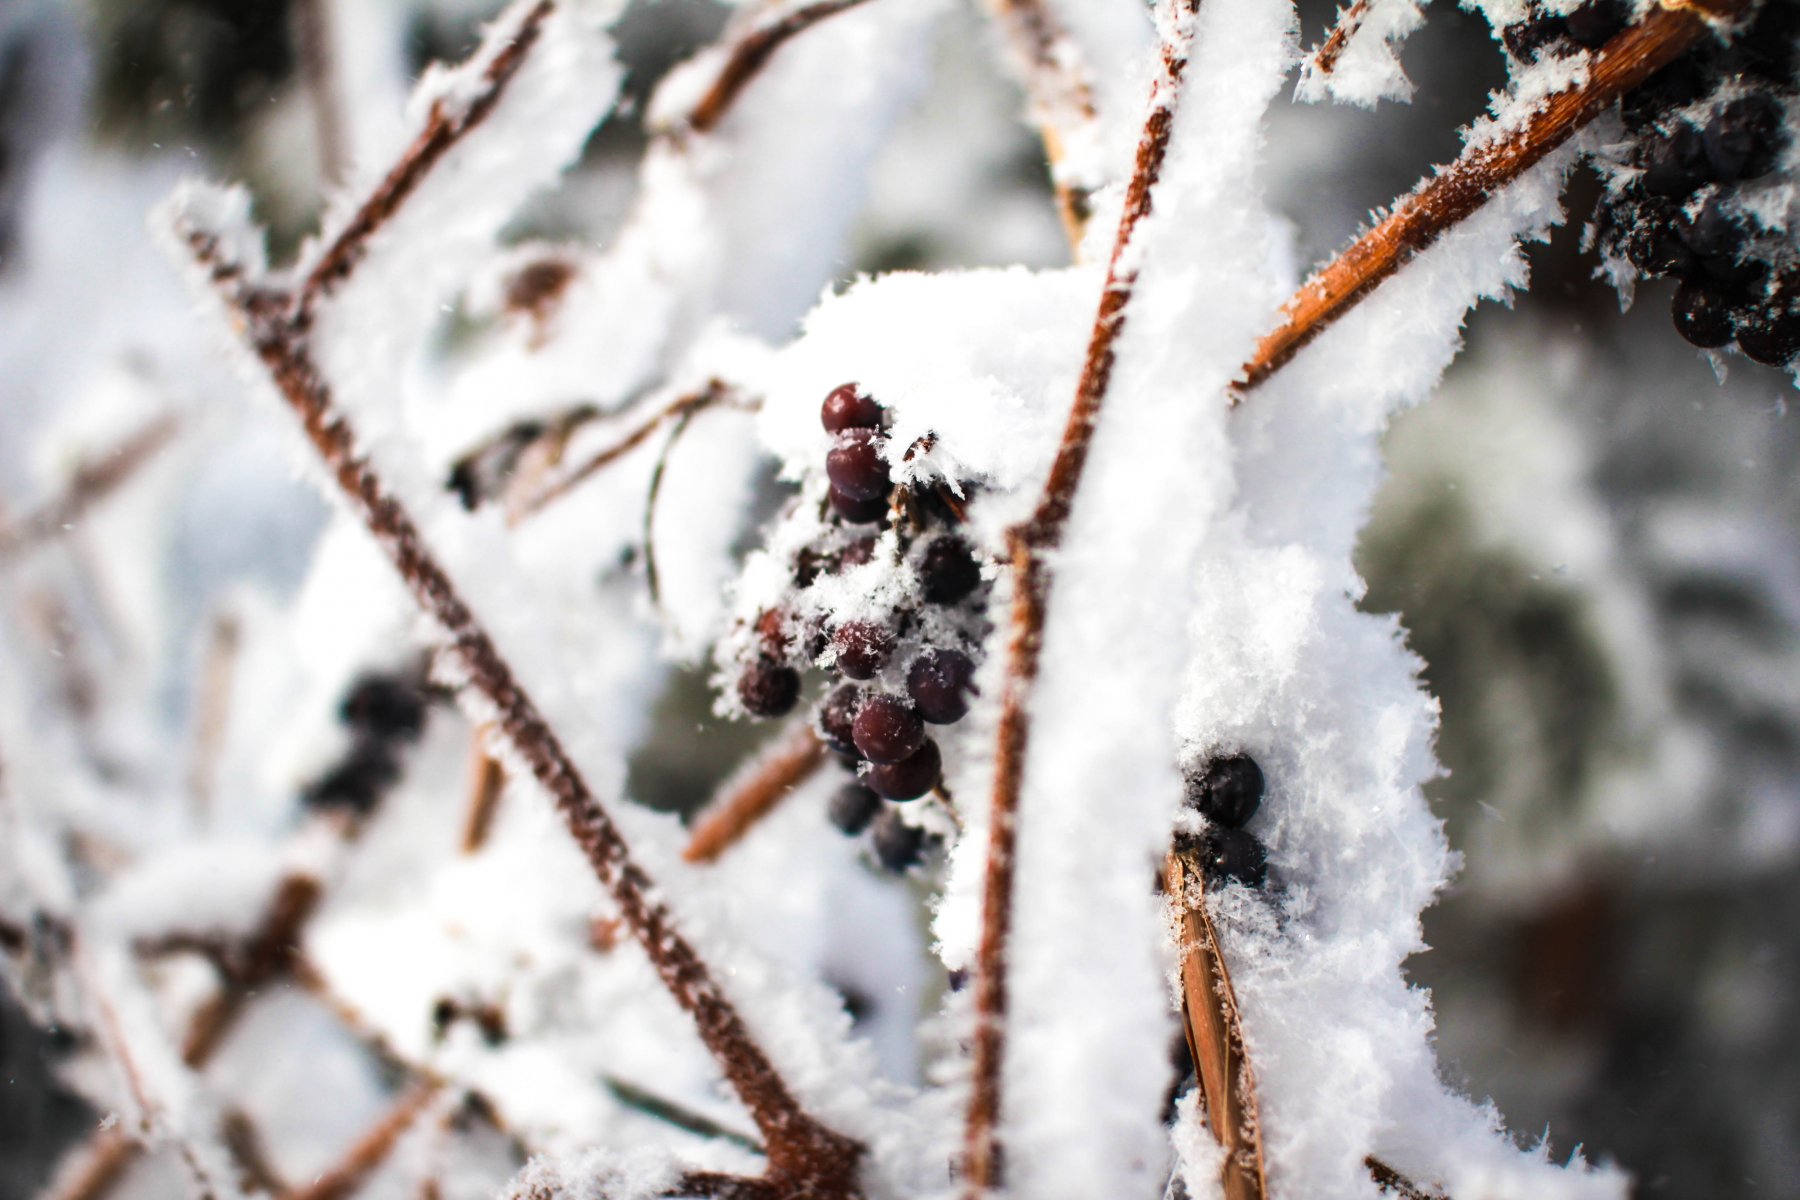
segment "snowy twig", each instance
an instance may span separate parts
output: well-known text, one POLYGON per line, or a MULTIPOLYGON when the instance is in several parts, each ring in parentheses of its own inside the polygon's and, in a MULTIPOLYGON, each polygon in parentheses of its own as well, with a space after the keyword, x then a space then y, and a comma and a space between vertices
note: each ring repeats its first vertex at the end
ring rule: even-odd
POLYGON ((89 509, 112 494, 171 441, 179 426, 174 416, 163 416, 146 424, 112 450, 78 465, 62 493, 23 517, 0 524, 0 562, 57 535, 79 521, 89 509))
POLYGON ((865 0, 815 0, 769 23, 751 28, 731 45, 724 64, 709 89, 688 113, 685 124, 687 130, 697 133, 707 133, 719 124, 744 89, 784 44, 822 21, 869 2, 865 0))
POLYGON ((809 727, 801 724, 770 756, 756 764, 752 774, 738 782, 700 816, 682 858, 693 863, 713 863, 770 812, 800 784, 813 775, 825 761, 825 746, 809 727))
POLYGON ((316 305, 349 276, 366 252, 371 238, 388 222, 446 154, 493 111, 534 46, 555 6, 554 0, 540 0, 527 13, 483 73, 484 89, 470 98, 451 106, 441 99, 434 103, 422 130, 383 181, 371 193, 321 255, 303 282, 297 297, 297 314, 303 325, 316 305))
MULTIPOLYGON (((996 774, 990 810, 981 935, 977 963, 973 1080, 965 1134, 965 1195, 973 1199, 992 1192, 1001 1182, 1001 1150, 998 1137, 1004 1033, 1008 1002, 1005 972, 1012 913, 1017 817, 1029 727, 1028 700, 1038 672, 1051 577, 1045 558, 1060 542, 1087 459, 1093 431, 1112 378, 1118 341, 1136 280, 1136 269, 1128 253, 1134 231, 1151 210, 1152 194, 1168 150, 1185 57, 1181 46, 1167 45, 1162 56, 1164 71, 1154 87, 1084 364, 1065 429, 1042 494, 1029 520, 1006 531, 1015 587, 995 759, 996 774)), ((1189 13, 1199 0, 1175 0, 1189 13)))
POLYGON ((249 1115, 241 1109, 234 1108, 225 1112, 221 1118, 220 1135, 225 1149, 241 1173, 248 1190, 260 1191, 273 1196, 283 1196, 289 1189, 270 1159, 262 1137, 249 1115))
POLYGON ((1092 143, 1099 137, 1091 73, 1065 29, 1042 0, 986 0, 1001 29, 1030 102, 1031 115, 1045 147, 1058 210, 1070 245, 1079 250, 1092 209, 1092 193, 1101 180, 1071 178, 1066 158, 1071 145, 1092 143))
POLYGON ((1471 145, 1456 161, 1396 204, 1391 214, 1304 283, 1282 309, 1282 324, 1265 336, 1242 371, 1234 402, 1264 381, 1322 331, 1397 270, 1619 99, 1710 33, 1712 20, 1728 20, 1748 9, 1751 0, 1665 0, 1640 23, 1630 27, 1593 53, 1584 82, 1539 102, 1518 129, 1504 137, 1471 145))
POLYGON ((1338 20, 1325 40, 1313 54, 1310 66, 1313 73, 1323 76, 1331 74, 1349 42, 1359 31, 1370 6, 1370 0, 1355 0, 1352 4, 1340 14, 1338 20))
POLYGON ((1204 1099, 1207 1124, 1225 1153, 1219 1170, 1224 1200, 1259 1200, 1267 1194, 1254 1077, 1245 1051, 1237 1002, 1206 902, 1204 871, 1197 856, 1178 846, 1165 861, 1165 894, 1174 911, 1183 999, 1183 1026, 1204 1099))
POLYGON ((1392 1167, 1374 1156, 1365 1158, 1365 1165, 1376 1184, 1389 1194, 1403 1200, 1447 1200, 1441 1192, 1424 1190, 1392 1167))
POLYGON ((341 88, 332 54, 331 14, 328 10, 329 0, 295 0, 292 15, 297 56, 314 111, 320 170, 324 182, 329 185, 343 180, 348 161, 341 88))
POLYGON ((439 1091, 439 1085, 431 1080, 415 1084, 404 1093, 384 1115, 357 1140, 339 1162, 316 1177, 310 1185, 288 1192, 283 1200, 340 1200, 356 1191, 369 1176, 386 1161, 403 1136, 439 1091))
POLYGON ((40 1195, 40 1200, 98 1200, 109 1193, 140 1155, 140 1145, 115 1128, 108 1128, 95 1134, 78 1145, 65 1156, 48 1185, 40 1195))
POLYGON ((303 927, 317 909, 322 891, 318 880, 309 875, 296 873, 282 878, 255 930, 241 947, 230 947, 212 956, 225 981, 223 989, 196 1013, 186 1032, 181 1049, 182 1061, 190 1067, 200 1066, 209 1059, 235 1021, 244 1004, 261 986, 286 970, 297 947, 303 927))
POLYGON ((484 726, 476 729, 472 742, 469 798, 467 803, 461 845, 463 854, 474 854, 485 844, 504 788, 505 780, 502 764, 486 749, 491 727, 484 726))

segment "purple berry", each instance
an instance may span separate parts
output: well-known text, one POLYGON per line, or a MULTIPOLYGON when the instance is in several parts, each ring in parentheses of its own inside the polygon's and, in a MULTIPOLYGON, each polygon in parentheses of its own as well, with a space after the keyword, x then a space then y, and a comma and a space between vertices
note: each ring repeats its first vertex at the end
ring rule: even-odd
POLYGON ((836 689, 825 698, 818 708, 818 728, 822 738, 832 750, 842 754, 855 756, 853 722, 863 700, 861 690, 852 685, 845 685, 836 689))
POLYGON ((879 426, 883 417, 883 409, 873 398, 862 393, 855 383, 845 383, 829 393, 822 405, 821 422, 828 432, 835 433, 854 428, 874 428, 879 426))
POLYGON ((842 519, 851 524, 867 524, 879 522, 890 511, 886 495, 870 500, 859 499, 845 493, 834 486, 829 489, 829 500, 832 508, 842 519))
POLYGON ((973 593, 981 582, 980 568, 967 542, 957 536, 945 536, 935 540, 927 546, 918 564, 918 571, 927 601, 938 605, 954 605, 973 593))
POLYGON ((854 836, 864 831, 882 810, 882 800, 874 791, 859 782, 848 782, 835 792, 828 805, 828 816, 832 824, 844 834, 854 836))
POLYGON ((1217 826, 1239 829, 1252 818, 1260 805, 1265 786, 1263 774, 1254 760, 1244 754, 1209 759, 1186 777, 1186 802, 1217 826))
POLYGON ((1733 324, 1730 301, 1719 289, 1704 282, 1687 281, 1681 284, 1674 296, 1671 310, 1673 322, 1680 336, 1694 346, 1702 348, 1720 348, 1733 340, 1733 324))
POLYGON ((916 710, 905 700, 889 694, 877 694, 864 701, 853 722, 853 737, 856 748, 865 757, 876 764, 899 763, 914 755, 926 741, 924 724, 916 710))
POLYGON ((876 623, 864 621, 849 621, 840 625, 832 635, 831 644, 836 652, 835 665, 840 673, 851 679, 866 680, 875 676, 887 663, 896 644, 892 631, 876 623))
POLYGON ((891 486, 888 464, 880 453, 880 436, 871 430, 856 428, 837 435, 836 440, 826 459, 826 472, 834 489, 853 499, 871 501, 885 498, 891 486))
POLYGON ((800 688, 800 678, 796 671, 765 658, 760 658, 738 676, 737 691, 744 708, 753 715, 766 718, 782 716, 791 711, 797 702, 800 688))
POLYGON ((907 684, 908 692, 923 719, 934 724, 949 724, 960 720, 968 711, 967 693, 971 692, 975 665, 967 655, 952 649, 933 649, 914 661, 908 671, 907 684))
POLYGON ((942 772, 941 755, 935 742, 927 738, 910 757, 898 762, 878 763, 871 766, 864 775, 864 782, 885 798, 897 801, 912 800, 927 793, 937 784, 942 772))
POLYGON ((883 868, 896 874, 901 874, 922 862, 926 838, 924 831, 907 823, 896 811, 890 809, 883 812, 875 819, 871 842, 877 860, 883 868))
POLYGON ((841 568, 847 569, 863 565, 873 560, 878 539, 872 535, 856 539, 843 549, 839 560, 841 568))

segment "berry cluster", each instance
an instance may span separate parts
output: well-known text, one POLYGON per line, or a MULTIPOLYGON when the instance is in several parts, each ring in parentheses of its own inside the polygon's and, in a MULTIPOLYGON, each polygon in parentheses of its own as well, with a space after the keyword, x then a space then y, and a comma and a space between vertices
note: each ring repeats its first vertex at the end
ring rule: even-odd
POLYGON ((897 873, 922 861, 928 836, 884 802, 910 802, 932 791, 939 783, 943 759, 928 727, 954 724, 968 712, 979 648, 985 631, 982 567, 970 542, 959 531, 965 490, 942 483, 896 486, 890 476, 886 410, 855 384, 844 384, 825 397, 820 420, 833 440, 824 465, 829 485, 815 512, 801 504, 793 517, 816 522, 800 547, 788 556, 789 591, 781 604, 760 611, 727 668, 744 711, 769 718, 791 712, 800 699, 803 671, 812 665, 830 670, 838 681, 826 689, 815 709, 815 727, 822 740, 857 777, 834 796, 828 814, 837 828, 854 837, 869 829, 875 857, 897 873))
POLYGON ((1198 843, 1208 881, 1232 879, 1251 887, 1260 887, 1266 879, 1266 852, 1260 840, 1243 828, 1258 810, 1266 787, 1261 769, 1253 759, 1241 754, 1208 759, 1186 775, 1186 803, 1206 818, 1208 826, 1198 843))
POLYGON ((352 734, 351 746, 343 759, 302 791, 302 803, 315 810, 344 812, 365 817, 401 776, 403 754, 423 736, 431 697, 421 673, 366 674, 358 678, 339 706, 339 720, 352 734))
POLYGON ((1608 194, 1598 212, 1597 238, 1602 254, 1648 278, 1671 277, 1679 283, 1671 306, 1679 335, 1696 346, 1715 350, 1732 344, 1753 361, 1783 367, 1800 355, 1800 261, 1796 260, 1781 205, 1767 203, 1789 142, 1788 115, 1795 101, 1800 5, 1772 0, 1728 46, 1710 41, 1657 73, 1623 99, 1622 114, 1628 137, 1627 157, 1614 164, 1623 183, 1608 194))

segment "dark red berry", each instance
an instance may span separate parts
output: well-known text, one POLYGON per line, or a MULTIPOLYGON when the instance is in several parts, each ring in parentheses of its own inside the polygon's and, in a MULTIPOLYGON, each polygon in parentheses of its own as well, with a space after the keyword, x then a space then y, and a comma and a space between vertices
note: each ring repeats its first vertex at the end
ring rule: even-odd
POLYGON ((864 680, 872 678, 885 666, 892 654, 895 644, 894 634, 884 626, 868 621, 849 621, 840 625, 832 635, 831 644, 836 653, 835 664, 839 672, 851 679, 864 680))
POLYGON ((1590 0, 1566 17, 1566 27, 1571 38, 1585 48, 1595 49, 1603 45, 1624 28, 1630 15, 1622 0, 1590 0))
POLYGON ((755 629, 764 655, 775 660, 785 657, 789 642, 789 637, 784 627, 786 620, 785 614, 779 609, 773 609, 762 612, 757 619, 755 629))
POLYGON ((849 782, 840 787, 833 795, 828 806, 828 816, 832 824, 844 834, 854 836, 864 831, 883 809, 882 799, 872 790, 859 782, 849 782))
POLYGON ((1635 225, 1623 237, 1623 247, 1626 258, 1641 272, 1653 278, 1665 275, 1685 276, 1699 270, 1699 261, 1694 254, 1664 222, 1663 218, 1656 214, 1646 213, 1639 216, 1635 225))
POLYGON ((922 863, 927 836, 924 831, 906 822, 896 810, 888 809, 877 816, 873 824, 871 843, 877 860, 883 868, 898 875, 922 863))
POLYGON ((1778 297, 1764 303, 1746 315, 1741 315, 1736 330, 1738 348, 1753 361, 1772 366, 1785 366, 1800 354, 1800 312, 1787 307, 1785 300, 1778 297))
POLYGON ((866 536, 857 539, 844 548, 840 557, 840 567, 847 569, 863 565, 873 560, 878 539, 873 536, 866 536))
POLYGON ((927 546, 917 566, 927 602, 940 605, 954 605, 969 596, 981 584, 981 572, 968 543, 956 536, 945 536, 935 540, 927 546))
POLYGON ((821 703, 817 711, 819 732, 830 748, 840 754, 856 756, 853 728, 853 722, 863 700, 862 691, 853 685, 844 685, 829 693, 821 703))
POLYGON ((344 723, 373 738, 390 738, 408 741, 414 740, 423 732, 426 716, 427 699, 420 683, 409 677, 386 674, 369 674, 358 679, 340 705, 340 717, 344 723))
POLYGON ((905 700, 889 694, 878 694, 865 699, 853 721, 853 736, 856 749, 873 763, 898 763, 914 755, 926 741, 924 724, 916 710, 905 700))
POLYGON ((969 710, 967 695, 973 690, 974 662, 966 655, 954 649, 933 649, 915 660, 909 669, 907 679, 908 692, 923 720, 936 724, 949 724, 960 720, 969 710))
POLYGON ((372 811, 382 797, 399 779, 402 770, 397 756, 389 744, 365 737, 358 740, 347 757, 325 775, 305 788, 301 797, 303 804, 316 810, 337 810, 364 816, 372 811))
POLYGON ((764 658, 760 659, 744 670, 737 680, 737 691, 744 708, 753 715, 766 718, 782 716, 791 711, 797 702, 800 688, 800 678, 795 670, 764 658))
POLYGON ((1651 195, 1672 198, 1685 197, 1707 181, 1711 173, 1701 131, 1686 121, 1681 121, 1670 131, 1646 139, 1642 145, 1643 187, 1651 195))
POLYGON ((1266 881, 1266 852, 1260 841, 1253 835, 1241 829, 1213 826, 1203 838, 1201 852, 1206 877, 1209 882, 1221 882, 1227 879, 1235 880, 1253 888, 1259 887, 1266 881))
POLYGON ((873 398, 862 393, 855 383, 845 383, 829 393, 822 405, 821 420, 827 432, 836 433, 853 428, 874 428, 879 426, 883 417, 883 409, 873 398))
POLYGON ((1726 181, 1755 178, 1767 173, 1774 165, 1783 141, 1783 115, 1781 106, 1766 93, 1751 93, 1723 105, 1708 122, 1704 131, 1703 142, 1706 158, 1717 178, 1726 181))
POLYGON ((1208 760, 1186 777, 1186 802, 1213 823, 1235 829, 1241 827, 1253 817, 1260 804, 1265 788, 1264 777, 1257 763, 1247 755, 1229 755, 1208 760))
POLYGON ((1729 344, 1733 338, 1732 306, 1728 297, 1716 287, 1705 282, 1683 282, 1675 293, 1671 308, 1673 322, 1680 336, 1691 344, 1701 348, 1718 348, 1729 344))
POLYGON ((829 491, 829 500, 832 508, 842 519, 851 524, 868 524, 880 521, 890 511, 886 495, 870 500, 865 500, 852 497, 833 486, 829 491))
POLYGON ((909 758, 898 762, 876 763, 869 768, 863 777, 865 783, 887 799, 898 801, 910 800, 924 795, 936 786, 942 771, 941 755, 935 742, 927 738, 909 758))
POLYGON ((853 499, 872 501, 886 497, 891 485, 888 465, 880 452, 880 436, 871 430, 858 428, 839 433, 826 459, 827 476, 835 490, 853 499))

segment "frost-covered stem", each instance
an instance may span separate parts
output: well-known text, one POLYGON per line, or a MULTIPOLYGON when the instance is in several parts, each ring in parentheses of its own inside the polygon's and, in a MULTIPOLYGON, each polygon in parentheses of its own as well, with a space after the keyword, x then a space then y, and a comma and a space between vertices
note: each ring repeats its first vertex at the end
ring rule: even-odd
MULTIPOLYGON (((965 1197, 976 1200, 1000 1186, 1002 1166, 998 1132, 1008 997, 1006 977, 1007 944, 1011 928, 1018 810, 1028 740, 1030 692, 1038 674, 1051 579, 1046 556, 1059 545, 1087 459, 1094 428, 1110 386, 1120 336, 1136 280, 1136 268, 1129 252, 1134 231, 1151 210, 1153 190, 1166 158, 1185 60, 1185 45, 1164 46, 1163 73, 1154 86, 1084 364, 1063 435, 1038 504, 1027 521, 1006 531, 1015 588, 996 748, 996 775, 990 808, 981 936, 977 959, 973 1078, 965 1132, 965 1197)), ((1200 0, 1174 0, 1180 13, 1192 14, 1200 0)))
POLYGON ((1032 117, 1046 150, 1057 207, 1070 245, 1079 251, 1092 208, 1093 181, 1072 182, 1066 167, 1066 151, 1072 142, 1091 142, 1097 135, 1097 118, 1091 73, 1067 31, 1042 0, 987 0, 987 5, 999 25, 1029 99, 1032 117))
POLYGON ((1731 19, 1748 9, 1751 0, 1664 0, 1641 23, 1631 26, 1592 54, 1584 83, 1545 98, 1511 134, 1468 147, 1458 159, 1394 205, 1392 213, 1305 282, 1283 308, 1281 325, 1265 336, 1242 371, 1234 401, 1264 381, 1324 329, 1396 271, 1618 100, 1711 32, 1709 21, 1731 19))
POLYGON ((317 908, 323 891, 318 879, 298 872, 280 880, 257 927, 243 947, 215 956, 226 981, 223 988, 195 1013, 185 1033, 180 1051, 183 1063, 192 1069, 204 1065, 218 1048, 247 1001, 261 985, 285 971, 296 950, 302 930, 317 908))
POLYGON ((427 547, 416 523, 356 449, 354 434, 336 406, 306 342, 304 301, 244 289, 240 269, 219 259, 217 245, 205 234, 193 233, 189 245, 246 324, 252 346, 352 510, 365 525, 467 672, 468 684, 494 709, 497 732, 552 798, 570 832, 674 999, 693 1019, 701 1037, 769 1143, 770 1177, 832 1196, 853 1195, 862 1146, 816 1122, 802 1108, 692 945, 678 932, 666 907, 652 899, 656 890, 569 755, 443 567, 427 547))
POLYGON ((484 88, 474 96, 452 105, 441 99, 434 103, 423 128, 383 181, 362 204, 321 255, 301 285, 297 308, 303 319, 350 274, 366 252, 371 238, 388 222, 446 154, 493 111, 542 34, 542 27, 555 8, 555 0, 540 0, 527 13, 483 73, 484 88))
POLYGON ((1245 1050, 1237 1001, 1206 902, 1204 872, 1199 860, 1178 847, 1165 861, 1165 896, 1172 907, 1177 930, 1183 1026, 1205 1102, 1206 1122, 1225 1153, 1219 1171, 1224 1200, 1261 1200, 1267 1193, 1254 1078, 1245 1050))
POLYGON ((140 1145, 115 1129, 109 1129, 94 1134, 66 1155, 50 1182, 39 1196, 39 1200, 98 1200, 111 1192, 140 1154, 140 1145))
POLYGON ((340 87, 331 53, 332 37, 328 0, 296 0, 292 14, 297 55, 313 108, 321 174, 327 186, 342 181, 348 163, 340 87))
POLYGON ((174 416, 163 416, 146 424, 109 452, 79 464, 62 492, 25 516, 0 524, 0 562, 24 550, 55 537, 80 520, 88 510, 111 495, 170 443, 179 428, 174 416))
POLYGON ((285 1200, 339 1200, 355 1192, 371 1174, 387 1160, 403 1136, 439 1092, 439 1085, 432 1080, 413 1084, 377 1122, 358 1138, 339 1162, 322 1173, 310 1184, 287 1193, 285 1200))
POLYGON ((1370 5, 1370 0, 1356 0, 1341 12, 1337 21, 1327 37, 1314 54, 1311 67, 1317 74, 1328 75, 1334 71, 1337 61, 1350 41, 1361 27, 1370 5))
POLYGON ((1370 1156, 1365 1159, 1365 1165, 1375 1183, 1386 1192, 1403 1200, 1447 1200, 1443 1193, 1435 1191, 1427 1191, 1378 1158, 1370 1156))
POLYGON ((270 1159, 263 1137, 248 1114, 241 1109, 235 1108, 226 1111, 221 1120, 220 1136, 224 1148, 250 1188, 274 1196, 284 1196, 289 1189, 270 1159))
POLYGON ((825 746, 808 726, 801 725, 767 758, 757 764, 750 775, 740 781, 701 814, 682 855, 690 863, 713 863, 752 829, 799 785, 812 776, 825 761, 825 746))
POLYGON ((723 119, 744 89, 783 45, 820 22, 868 2, 864 0, 816 0, 769 23, 751 28, 731 45, 724 64, 711 86, 688 114, 685 128, 696 133, 708 133, 723 119))
POLYGON ((486 749, 492 727, 484 725, 477 729, 472 740, 470 793, 466 808, 461 845, 463 854, 474 854, 485 844, 504 788, 505 779, 502 764, 486 749))

